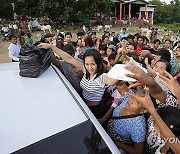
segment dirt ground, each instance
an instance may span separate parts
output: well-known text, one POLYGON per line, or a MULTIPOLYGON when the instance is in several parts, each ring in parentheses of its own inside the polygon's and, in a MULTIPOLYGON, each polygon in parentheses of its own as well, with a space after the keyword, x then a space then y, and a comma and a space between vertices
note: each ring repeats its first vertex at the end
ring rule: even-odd
MULTIPOLYGON (((6 63, 11 62, 11 60, 8 56, 8 47, 10 43, 11 42, 6 41, 2 41, 2 39, 0 36, 0 63, 6 63)), ((76 40, 76 32, 81 29, 74 29, 70 30, 68 29, 65 31, 68 31, 72 32, 73 36, 73 40, 76 40)), ((122 27, 112 27, 110 30, 110 32, 115 31, 116 33, 120 32, 120 31, 122 27)), ((32 35, 33 40, 35 40, 37 34, 40 33, 44 33, 41 31, 35 31, 37 32, 33 32, 32 35)), ((133 29, 132 27, 129 33, 135 33, 135 32, 137 28, 135 26, 133 29)), ((98 33, 96 34, 99 35, 100 35, 104 32, 100 32, 98 33)), ((55 34, 56 34, 55 30, 54 33, 55 34)), ((82 29, 81 30, 82 32, 82 29)))
MULTIPOLYGON (((11 62, 11 60, 8 56, 8 47, 10 43, 11 42, 6 41, 2 41, 2 39, 0 36, 0 63, 6 63, 11 62)), ((76 35, 77 31, 82 31, 82 29, 68 29, 67 27, 66 31, 70 31, 71 32, 73 36, 73 40, 75 41, 76 39, 76 35)), ((131 34, 137 33, 138 28, 136 27, 128 27, 128 33, 131 34)), ((109 30, 110 32, 115 31, 113 32, 119 33, 122 28, 123 27, 113 27, 109 30)), ((36 36, 38 33, 42 33, 43 35, 43 32, 41 31, 35 31, 37 32, 33 32, 32 35, 33 40, 35 40, 36 36)), ((97 32, 97 35, 102 35, 103 31, 101 32, 97 32)), ((53 33, 56 34, 55 30, 53 33)))

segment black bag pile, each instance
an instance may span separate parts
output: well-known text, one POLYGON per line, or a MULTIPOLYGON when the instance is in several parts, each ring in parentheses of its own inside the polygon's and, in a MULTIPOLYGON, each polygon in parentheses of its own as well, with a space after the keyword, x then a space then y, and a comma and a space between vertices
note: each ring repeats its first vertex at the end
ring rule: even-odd
POLYGON ((36 46, 40 43, 35 44, 37 45, 29 45, 25 44, 25 45, 21 47, 19 61, 19 68, 20 70, 19 75, 23 77, 27 77, 36 78, 50 66, 51 62, 51 50, 49 49, 41 49, 36 46))

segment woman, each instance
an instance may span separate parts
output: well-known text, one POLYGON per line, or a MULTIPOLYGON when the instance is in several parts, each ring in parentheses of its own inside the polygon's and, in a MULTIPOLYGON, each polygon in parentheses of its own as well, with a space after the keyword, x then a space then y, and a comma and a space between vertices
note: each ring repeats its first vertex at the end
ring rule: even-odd
MULTIPOLYGON (((134 153, 143 154, 144 152, 144 145, 146 133, 146 123, 145 118, 143 114, 144 113, 144 109, 142 105, 137 101, 134 99, 128 97, 125 93, 129 92, 130 93, 134 93, 131 89, 127 89, 129 88, 122 82, 120 82, 116 85, 117 89, 121 96, 119 99, 114 100, 114 101, 118 101, 118 105, 120 102, 120 105, 115 108, 113 112, 112 119, 109 120, 108 127, 108 132, 110 136, 115 142, 115 144, 126 152, 130 154, 136 154, 134 153)), ((143 93, 139 91, 137 95, 142 95, 143 93)))
POLYGON ((75 59, 71 56, 60 49, 59 49, 51 44, 49 44, 43 43, 39 45, 39 48, 50 48, 66 62, 71 64, 75 67, 80 70, 83 70, 84 74, 84 75, 80 83, 81 89, 82 87, 83 98, 85 102, 93 113, 98 119, 103 117, 107 111, 107 109, 104 105, 104 104, 101 100, 105 90, 105 85, 115 85, 118 81, 119 80, 112 79, 106 76, 104 72, 104 66, 102 62, 101 56, 97 50, 93 49, 88 49, 85 53, 83 57, 83 63, 75 59))

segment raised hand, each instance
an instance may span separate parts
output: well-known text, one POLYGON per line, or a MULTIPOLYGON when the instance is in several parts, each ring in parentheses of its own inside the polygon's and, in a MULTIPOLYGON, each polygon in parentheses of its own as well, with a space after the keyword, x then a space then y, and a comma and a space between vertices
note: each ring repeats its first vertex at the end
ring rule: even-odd
POLYGON ((136 79, 138 81, 134 84, 132 86, 131 84, 129 88, 130 88, 138 86, 151 85, 153 81, 153 79, 141 69, 139 67, 132 65, 128 63, 125 68, 134 74, 127 74, 126 76, 136 79))
POLYGON ((163 81, 164 85, 172 92, 172 94, 178 98, 179 101, 180 99, 180 86, 177 80, 177 77, 174 77, 171 75, 166 71, 164 71, 165 76, 160 75, 160 77, 163 81))
POLYGON ((128 93, 126 94, 133 98, 137 100, 137 102, 141 104, 144 108, 148 110, 150 113, 155 110, 154 106, 149 94, 149 88, 145 88, 145 96, 141 97, 143 96, 138 96, 135 94, 128 93))
POLYGON ((40 48, 48 49, 52 47, 52 44, 46 43, 42 43, 37 46, 40 48))
POLYGON ((157 74, 156 73, 151 67, 148 62, 148 58, 145 58, 145 62, 148 74, 153 77, 157 74))

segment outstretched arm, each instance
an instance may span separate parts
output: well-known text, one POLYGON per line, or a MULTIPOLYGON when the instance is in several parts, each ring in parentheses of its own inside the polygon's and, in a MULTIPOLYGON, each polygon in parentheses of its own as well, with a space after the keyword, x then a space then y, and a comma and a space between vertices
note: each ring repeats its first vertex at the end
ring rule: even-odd
MULTIPOLYGON (((160 76, 160 77, 163 81, 164 85, 169 89, 170 89, 170 90, 175 97, 176 95, 176 97, 180 103, 180 86, 177 80, 177 77, 174 77, 171 75, 166 71, 164 71, 165 76, 164 74, 164 76, 160 76)), ((180 109, 180 105, 179 103, 179 107, 180 109)))
MULTIPOLYGON (((138 101, 144 108, 146 108, 153 117, 158 126, 160 130, 160 132, 166 139, 170 138, 174 138, 176 142, 176 137, 164 122, 159 115, 154 107, 153 102, 152 102, 149 94, 149 90, 147 87, 145 90, 145 95, 144 97, 138 96, 137 95, 128 93, 129 96, 132 97, 138 101)), ((175 153, 180 153, 180 143, 168 143, 169 145, 175 153)))
POLYGON ((68 63, 69 63, 75 66, 75 67, 81 69, 79 70, 83 70, 83 63, 75 59, 70 55, 62 50, 51 44, 46 43, 42 43, 37 46, 40 48, 44 48, 46 49, 50 48, 59 56, 65 61, 68 63))
POLYGON ((149 87, 150 93, 153 97, 157 99, 161 102, 165 102, 166 98, 167 97, 166 92, 164 92, 161 88, 153 79, 153 78, 146 73, 138 67, 136 66, 134 66, 130 64, 129 63, 126 67, 126 69, 127 69, 133 73, 133 75, 129 74, 127 74, 127 76, 133 78, 137 80, 137 82, 129 87, 131 88, 137 86, 142 86, 147 85, 145 86, 149 87))

